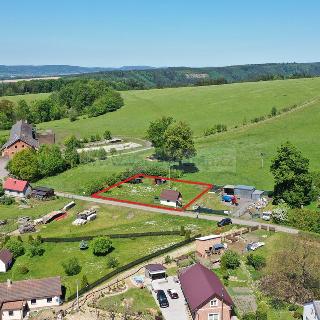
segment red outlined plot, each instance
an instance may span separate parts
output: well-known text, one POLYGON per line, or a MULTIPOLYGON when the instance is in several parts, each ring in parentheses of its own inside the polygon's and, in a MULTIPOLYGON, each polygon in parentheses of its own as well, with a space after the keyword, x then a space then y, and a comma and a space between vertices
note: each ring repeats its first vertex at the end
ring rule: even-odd
POLYGON ((213 184, 206 183, 187 180, 178 179, 170 178, 159 176, 154 176, 142 174, 137 174, 130 177, 111 186, 103 189, 91 195, 91 197, 101 199, 113 201, 118 202, 131 204, 143 206, 168 210, 179 211, 183 211, 187 209, 187 208, 194 203, 206 193, 213 188, 213 184), (203 186, 205 188, 200 193, 186 204, 180 208, 168 207, 164 205, 148 204, 146 203, 121 199, 111 197, 107 197, 102 194, 115 188, 121 185, 136 179, 136 178, 140 178, 159 179, 170 181, 187 184, 203 186))

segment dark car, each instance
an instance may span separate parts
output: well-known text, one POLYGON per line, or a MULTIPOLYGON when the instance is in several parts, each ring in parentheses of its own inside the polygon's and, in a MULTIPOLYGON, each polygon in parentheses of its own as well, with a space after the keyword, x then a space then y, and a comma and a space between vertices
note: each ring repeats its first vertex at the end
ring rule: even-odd
POLYGON ((168 289, 167 292, 171 299, 178 299, 179 297, 177 292, 173 289, 168 289))
POLYGON ((222 227, 227 225, 232 224, 232 220, 229 218, 225 218, 223 219, 217 223, 218 227, 222 227))
POLYGON ((157 293, 157 299, 161 308, 164 308, 169 307, 169 303, 165 293, 163 290, 159 290, 157 293))

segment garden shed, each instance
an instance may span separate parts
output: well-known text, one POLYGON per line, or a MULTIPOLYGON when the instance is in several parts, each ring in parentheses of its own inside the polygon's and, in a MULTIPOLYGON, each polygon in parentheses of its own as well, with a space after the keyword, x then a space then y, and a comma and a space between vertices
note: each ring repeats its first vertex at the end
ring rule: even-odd
POLYGON ((32 192, 31 195, 36 198, 41 199, 46 199, 54 196, 54 189, 46 187, 38 186, 32 188, 32 192))
POLYGON ((167 275, 166 274, 166 268, 161 264, 149 264, 145 266, 145 276, 150 279, 153 280, 165 279, 167 275))
POLYGON ((254 201, 258 201, 265 195, 265 191, 261 190, 255 190, 252 194, 252 200, 254 201))
POLYGON ((233 185, 225 185, 223 188, 224 195, 225 194, 230 195, 234 195, 235 193, 235 186, 233 185))
POLYGON ((163 190, 160 195, 160 204, 173 207, 177 207, 182 205, 181 200, 182 202, 182 196, 180 192, 179 191, 171 190, 163 190))
POLYGON ((250 199, 252 199, 252 195, 255 190, 255 188, 254 186, 240 185, 236 185, 234 189, 234 194, 241 198, 250 199))

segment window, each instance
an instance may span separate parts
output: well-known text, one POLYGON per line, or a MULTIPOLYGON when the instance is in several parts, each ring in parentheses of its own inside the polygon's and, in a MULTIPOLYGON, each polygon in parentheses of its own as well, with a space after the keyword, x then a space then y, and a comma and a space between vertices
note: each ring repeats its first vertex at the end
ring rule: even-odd
POLYGON ((37 303, 37 300, 35 299, 31 299, 31 305, 33 305, 37 303))
POLYGON ((208 316, 208 320, 219 320, 219 314, 215 313, 210 313, 208 316))
POLYGON ((17 149, 17 145, 16 144, 15 149, 17 149))
POLYGON ((47 298, 47 303, 51 303, 52 302, 52 298, 47 298))
POLYGON ((9 314, 9 316, 13 316, 14 314, 14 312, 12 310, 8 312, 9 314))
POLYGON ((218 299, 214 299, 210 301, 210 307, 217 307, 218 305, 218 299))

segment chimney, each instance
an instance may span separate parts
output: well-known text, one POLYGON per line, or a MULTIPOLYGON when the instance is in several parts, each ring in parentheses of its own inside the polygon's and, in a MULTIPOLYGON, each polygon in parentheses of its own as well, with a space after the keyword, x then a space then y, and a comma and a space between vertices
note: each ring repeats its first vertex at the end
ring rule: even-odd
POLYGON ((11 279, 7 279, 7 287, 10 288, 12 284, 12 280, 11 279))

